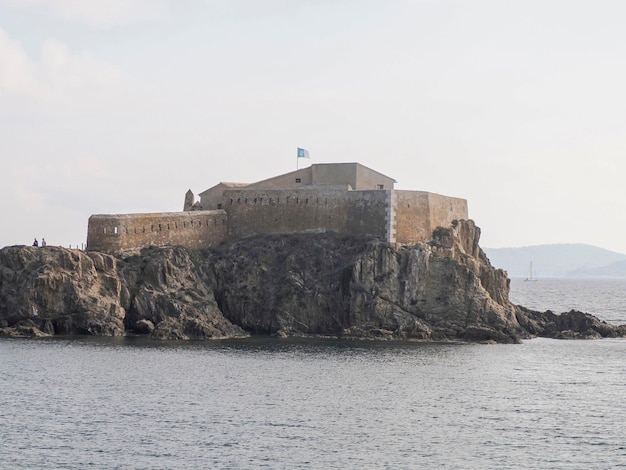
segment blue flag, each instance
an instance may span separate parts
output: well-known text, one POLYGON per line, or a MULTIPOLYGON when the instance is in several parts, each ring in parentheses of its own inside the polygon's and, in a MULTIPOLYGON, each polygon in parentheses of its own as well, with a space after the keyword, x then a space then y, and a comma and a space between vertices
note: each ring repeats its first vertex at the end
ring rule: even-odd
POLYGON ((302 148, 298 148, 297 151, 297 157, 300 158, 310 158, 310 156, 308 150, 302 148))

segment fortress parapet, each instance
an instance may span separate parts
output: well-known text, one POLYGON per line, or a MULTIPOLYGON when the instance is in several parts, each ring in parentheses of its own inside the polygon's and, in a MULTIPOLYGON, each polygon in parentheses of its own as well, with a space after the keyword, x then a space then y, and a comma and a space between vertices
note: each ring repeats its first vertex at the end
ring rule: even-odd
POLYGON ((93 251, 99 251, 116 253, 143 248, 149 246, 172 246, 179 245, 197 249, 207 247, 219 243, 225 239, 227 231, 227 216, 225 211, 221 210, 211 211, 194 211, 167 213, 150 213, 107 215, 93 215, 89 218, 87 244, 87 249, 93 251))
POLYGON ((449 226, 453 220, 468 219, 467 200, 420 191, 394 190, 395 180, 357 163, 319 164, 252 184, 238 183, 219 183, 196 196, 190 191, 186 192, 183 212, 109 215, 92 215, 89 220, 87 248, 91 250, 117 253, 149 246, 168 246, 179 245, 191 248, 204 248, 229 239, 236 239, 255 234, 314 232, 330 231, 350 235, 369 234, 392 243, 410 244, 427 240, 436 226, 449 226))

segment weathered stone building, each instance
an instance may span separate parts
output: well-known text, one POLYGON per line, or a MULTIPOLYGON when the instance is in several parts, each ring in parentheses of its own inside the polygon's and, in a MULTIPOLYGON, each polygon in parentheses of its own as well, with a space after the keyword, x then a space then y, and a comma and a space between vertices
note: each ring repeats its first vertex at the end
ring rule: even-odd
POLYGON ((165 246, 180 245, 192 248, 206 247, 228 239, 235 239, 258 233, 281 233, 333 231, 353 235, 367 233, 393 243, 408 244, 426 240, 437 226, 447 226, 454 220, 468 218, 467 200, 420 191, 394 190, 395 180, 357 163, 339 163, 335 164, 318 164, 251 184, 233 183, 220 183, 200 193, 198 200, 190 190, 186 193, 183 211, 176 213, 126 214, 118 215, 93 215, 89 218, 87 249, 115 253, 151 246, 165 246))

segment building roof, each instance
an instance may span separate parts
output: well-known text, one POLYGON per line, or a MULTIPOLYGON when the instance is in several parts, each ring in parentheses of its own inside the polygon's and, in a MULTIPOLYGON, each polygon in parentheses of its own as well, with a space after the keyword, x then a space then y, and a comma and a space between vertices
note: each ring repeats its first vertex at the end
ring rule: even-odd
POLYGON ((249 184, 250 183, 246 183, 228 182, 220 182, 219 184, 229 187, 235 188, 248 186, 249 184))
POLYGON ((343 162, 339 163, 315 163, 310 166, 250 183, 222 182, 200 193, 200 197, 219 189, 232 189, 250 187, 250 188, 267 186, 280 187, 301 187, 301 185, 321 184, 340 185, 346 184, 355 189, 359 189, 359 186, 365 186, 365 189, 377 189, 373 185, 372 178, 381 182, 381 178, 389 182, 390 188, 386 182, 385 189, 393 189, 393 184, 396 180, 357 162, 343 162), (296 176, 300 181, 295 182, 296 176))

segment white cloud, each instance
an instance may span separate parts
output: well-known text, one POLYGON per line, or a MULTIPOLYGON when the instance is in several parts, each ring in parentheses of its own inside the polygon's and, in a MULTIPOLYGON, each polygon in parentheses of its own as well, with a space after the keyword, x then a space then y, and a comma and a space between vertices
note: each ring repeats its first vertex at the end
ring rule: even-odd
POLYGON ((34 60, 30 58, 19 42, 11 38, 5 31, 0 28, 0 94, 29 98, 49 102, 80 105, 94 99, 101 101, 119 92, 128 84, 129 80, 118 67, 95 58, 88 52, 72 53, 66 45, 53 38, 46 39, 41 46, 40 56, 34 60))
POLYGON ((116 66, 98 60, 88 53, 72 54, 65 45, 54 39, 47 39, 42 45, 40 66, 41 78, 49 88, 62 96, 68 96, 75 92, 89 91, 98 92, 120 83, 123 79, 123 73, 116 66))
POLYGON ((170 0, 164 0, 0 0, 0 4, 16 9, 24 10, 59 20, 83 23, 95 29, 107 29, 118 26, 125 26, 141 22, 160 20, 167 17, 170 9, 170 0))
POLYGON ((21 45, 18 41, 12 39, 4 30, 0 28, 0 90, 10 94, 27 95, 35 97, 43 97, 45 93, 41 85, 35 77, 37 67, 30 61, 21 45))

